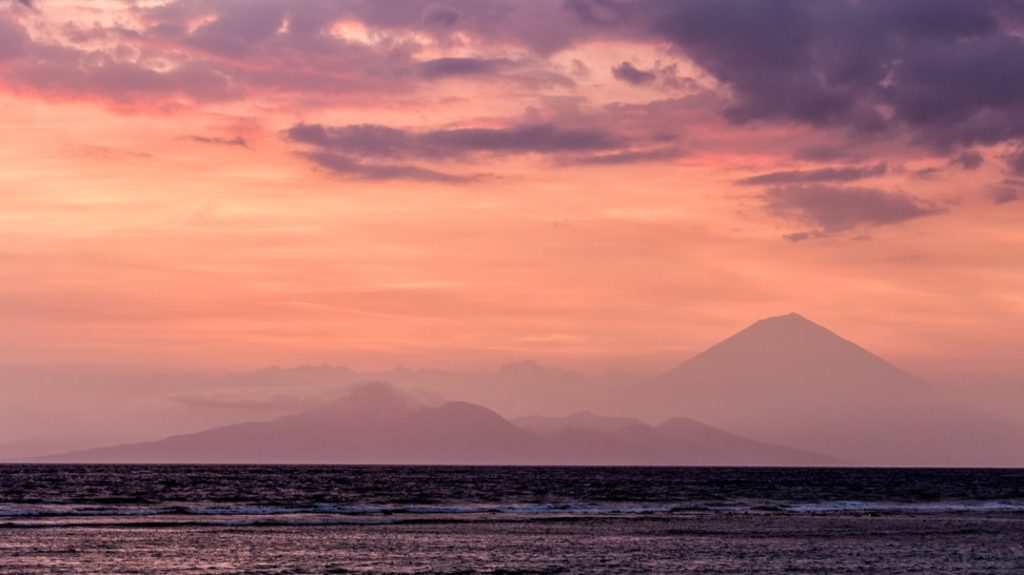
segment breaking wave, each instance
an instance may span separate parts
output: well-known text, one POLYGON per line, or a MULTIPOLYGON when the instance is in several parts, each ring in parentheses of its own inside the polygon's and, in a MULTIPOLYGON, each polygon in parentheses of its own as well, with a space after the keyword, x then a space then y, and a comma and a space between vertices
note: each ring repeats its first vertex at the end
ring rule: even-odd
POLYGON ((352 525, 468 521, 516 521, 566 519, 599 516, 615 516, 619 517, 692 514, 741 514, 759 513, 796 514, 867 514, 990 513, 1024 513, 1024 501, 951 501, 917 502, 857 501, 794 502, 746 501, 742 502, 628 503, 592 502, 493 504, 476 503, 435 505, 336 505, 325 503, 308 506, 242 505, 87 506, 24 505, 10 506, 0 505, 0 528, 32 528, 86 526, 146 526, 150 527, 203 525, 250 526, 352 525))

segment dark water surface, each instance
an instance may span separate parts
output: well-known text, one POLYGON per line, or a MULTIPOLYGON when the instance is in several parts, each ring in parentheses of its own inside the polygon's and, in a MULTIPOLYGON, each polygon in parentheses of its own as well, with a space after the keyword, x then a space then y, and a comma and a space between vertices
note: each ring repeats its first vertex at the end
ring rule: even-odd
POLYGON ((1024 573, 1024 470, 917 470, 889 469, 443 467, 321 466, 162 466, 0 465, 0 573, 557 573, 1024 573))

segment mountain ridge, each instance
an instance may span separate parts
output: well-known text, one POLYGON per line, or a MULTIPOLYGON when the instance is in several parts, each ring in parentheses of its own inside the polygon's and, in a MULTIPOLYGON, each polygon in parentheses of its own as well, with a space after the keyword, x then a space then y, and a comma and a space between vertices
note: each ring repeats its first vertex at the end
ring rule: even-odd
MULTIPOLYGON (((678 433, 672 435, 638 422, 609 431, 554 426, 549 433, 537 433, 520 427, 488 408, 463 401, 449 401, 437 406, 416 404, 395 387, 376 382, 353 391, 347 399, 266 422, 248 422, 155 441, 93 449, 40 458, 36 461, 71 463, 307 463, 447 464, 692 465, 834 464, 839 462, 829 456, 760 443, 720 431, 719 437, 735 438, 719 445, 707 437, 697 440, 678 433)), ((592 419, 617 419, 589 414, 592 419)))

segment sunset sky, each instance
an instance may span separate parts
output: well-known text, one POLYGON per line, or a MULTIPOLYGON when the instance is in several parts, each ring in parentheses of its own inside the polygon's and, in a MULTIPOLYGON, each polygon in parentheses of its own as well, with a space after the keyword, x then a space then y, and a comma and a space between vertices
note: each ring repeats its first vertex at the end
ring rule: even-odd
POLYGON ((761 317, 796 311, 927 378, 1014 377, 1024 366, 1024 4, 1010 0, 861 2, 666 0, 0 0, 0 322, 0 368, 207 372, 322 362, 371 369, 402 365, 474 368, 527 358, 586 369, 662 370, 761 317))

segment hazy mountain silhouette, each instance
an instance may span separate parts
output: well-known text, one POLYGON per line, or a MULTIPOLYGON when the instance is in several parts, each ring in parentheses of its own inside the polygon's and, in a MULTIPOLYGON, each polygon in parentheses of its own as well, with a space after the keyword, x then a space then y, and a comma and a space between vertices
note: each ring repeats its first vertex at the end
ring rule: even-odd
POLYGON ((639 420, 631 417, 618 417, 597 415, 588 410, 582 410, 565 417, 529 416, 512 419, 512 422, 518 426, 536 433, 548 433, 568 429, 580 429, 589 431, 612 432, 625 428, 643 424, 639 420))
POLYGON ((52 461, 167 462, 393 463, 767 465, 825 465, 840 461, 864 465, 1005 466, 1024 465, 1024 435, 1021 428, 952 401, 926 383, 804 317, 794 314, 759 321, 648 383, 613 383, 525 361, 489 374, 404 370, 389 372, 418 390, 406 392, 385 384, 351 386, 355 371, 325 367, 267 371, 267 385, 253 385, 253 396, 244 394, 252 375, 244 375, 233 396, 193 398, 195 406, 205 402, 264 406, 260 392, 273 391, 269 397, 295 397, 294 414, 263 422, 235 424, 166 439, 48 457, 52 461), (593 406, 597 397, 620 413, 643 418, 609 417, 582 410, 567 417, 550 417, 556 407, 575 403, 575 409, 593 406), (507 415, 545 403, 544 415, 508 420, 480 404, 499 406, 507 415), (301 394, 280 394, 294 370, 299 374, 301 394), (446 402, 437 394, 418 389, 425 386, 468 402, 446 402), (510 413, 503 400, 518 397, 510 413), (664 421, 655 427, 644 422, 664 421))
POLYGON ((845 339, 799 315, 793 314, 761 320, 655 379, 641 396, 639 411, 651 418, 683 413, 749 437, 829 454, 862 464, 895 465, 1011 465, 1024 463, 1024 450, 1013 446, 1022 436, 1013 426, 964 409, 944 399, 931 386, 845 339))
POLYGON ((558 415, 585 408, 607 411, 618 403, 618 389, 644 382, 644 377, 614 370, 593 374, 548 366, 529 360, 504 365, 495 370, 455 371, 436 369, 412 369, 401 367, 383 371, 356 371, 343 366, 310 365, 287 368, 269 368, 248 372, 216 376, 153 376, 117 390, 122 397, 146 394, 145 399, 167 398, 183 407, 242 412, 270 417, 292 413, 318 405, 326 397, 362 381, 385 381, 406 389, 430 390, 445 397, 493 407, 507 417, 534 415, 558 415))
POLYGON ((691 421, 683 425, 672 419, 656 429, 629 418, 608 418, 582 412, 566 418, 525 418, 519 427, 489 409, 462 401, 432 405, 385 383, 359 385, 345 398, 272 421, 225 426, 198 433, 171 437, 163 440, 82 451, 42 459, 63 462, 152 463, 332 463, 479 464, 565 464, 746 465, 750 464, 805 465, 837 463, 829 457, 750 441, 691 421))
POLYGON ((526 462, 538 452, 541 444, 536 436, 516 427, 494 412, 482 407, 460 402, 450 402, 436 407, 430 406, 388 384, 374 383, 358 386, 345 397, 298 414, 282 417, 272 421, 237 424, 156 441, 82 451, 45 459, 66 462, 153 462, 238 463, 460 463, 473 464, 526 462))
POLYGON ((547 438, 552 446, 560 452, 561 458, 580 463, 603 464, 663 465, 667 463, 693 465, 737 465, 746 466, 769 465, 806 466, 841 464, 840 460, 819 454, 755 441, 735 435, 687 418, 672 418, 657 426, 649 426, 634 418, 601 416, 588 411, 581 411, 566 417, 545 417, 533 416, 515 419, 513 423, 547 438))
POLYGON ((37 457, 52 454, 63 453, 88 446, 89 444, 80 440, 41 438, 37 439, 27 439, 0 444, 0 461, 37 457))

